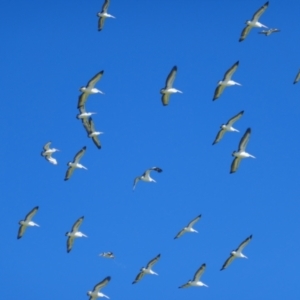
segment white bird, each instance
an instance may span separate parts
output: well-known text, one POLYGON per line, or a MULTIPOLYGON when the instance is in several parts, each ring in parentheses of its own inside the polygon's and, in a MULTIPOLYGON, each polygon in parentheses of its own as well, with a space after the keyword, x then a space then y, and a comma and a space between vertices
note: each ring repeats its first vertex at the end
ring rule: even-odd
POLYGON ((194 219, 176 235, 174 239, 176 239, 180 237, 187 232, 193 232, 198 233, 198 231, 192 228, 194 224, 200 220, 201 216, 200 214, 199 216, 198 216, 194 219))
POLYGON ((165 87, 161 89, 160 93, 162 94, 162 102, 164 106, 168 105, 169 103, 169 99, 171 94, 178 93, 183 93, 183 92, 177 89, 173 88, 173 84, 177 73, 177 66, 174 66, 168 76, 166 80, 166 82, 165 87))
POLYGON ((257 33, 259 34, 263 34, 266 36, 272 35, 270 34, 277 32, 281 32, 279 31, 281 30, 277 29, 273 28, 275 29, 271 28, 268 30, 263 30, 257 33))
POLYGON ((236 70, 239 64, 239 61, 238 61, 229 69, 228 69, 224 76, 223 80, 218 82, 218 85, 216 89, 214 94, 213 101, 219 98, 220 96, 223 92, 226 87, 230 86, 237 85, 241 86, 241 84, 236 82, 230 79, 236 70))
POLYGON ((163 170, 158 167, 153 167, 149 169, 144 172, 143 175, 139 176, 134 179, 133 190, 134 190, 137 184, 140 180, 147 182, 157 182, 152 178, 150 176, 150 172, 154 170, 155 171, 159 173, 163 172, 161 171, 163 170))
POLYGON ((296 84, 300 79, 300 69, 299 72, 297 74, 295 79, 293 83, 296 84))
POLYGON ((97 13, 98 18, 99 16, 98 25, 98 31, 101 31, 103 29, 104 23, 106 18, 115 18, 115 17, 107 13, 108 7, 110 3, 110 0, 105 0, 104 4, 103 4, 101 12, 97 13))
POLYGON ((87 295, 90 296, 89 300, 94 300, 100 297, 104 297, 108 299, 110 298, 106 295, 100 292, 100 290, 106 286, 109 282, 111 279, 110 275, 103 280, 94 286, 93 291, 89 291, 88 290, 87 295))
POLYGON ((269 2, 266 2, 262 7, 257 10, 253 16, 251 21, 247 21, 244 23, 248 25, 243 29, 239 42, 241 42, 245 39, 252 28, 254 27, 263 28, 261 27, 268 28, 268 27, 258 22, 258 20, 265 11, 267 8, 269 4, 269 2))
POLYGON ((242 252, 242 251, 247 244, 249 243, 252 238, 252 235, 251 235, 243 241, 236 250, 235 250, 230 253, 230 257, 226 260, 221 269, 222 270, 223 270, 229 266, 235 258, 247 258, 242 252))
POLYGON ((87 170, 87 168, 79 163, 80 160, 84 154, 86 150, 86 146, 84 146, 75 156, 73 162, 70 162, 66 165, 70 167, 67 170, 65 177, 65 181, 69 179, 72 175, 75 169, 78 168, 87 170))
POLYGON ((40 207, 36 206, 26 215, 25 220, 21 220, 19 223, 20 226, 19 229, 17 238, 20 239, 23 235, 24 234, 27 227, 34 227, 32 226, 40 227, 39 225, 32 221, 31 221, 34 215, 35 215, 39 208, 40 207))
POLYGON ((98 255, 106 258, 111 258, 109 259, 114 258, 115 258, 114 254, 111 252, 105 252, 101 253, 98 255))
POLYGON ((47 143, 43 146, 43 151, 41 152, 41 156, 43 156, 46 160, 55 165, 57 164, 57 160, 54 158, 52 156, 53 153, 60 151, 59 149, 54 148, 50 148, 51 141, 47 143))
POLYGON ((201 266, 196 272, 193 278, 193 280, 189 280, 186 284, 184 284, 178 288, 182 288, 195 287, 199 287, 203 286, 208 287, 207 285, 200 281, 200 278, 203 274, 206 268, 206 264, 205 263, 201 265, 201 266))
POLYGON ((101 144, 98 136, 101 134, 103 134, 103 132, 96 131, 95 128, 94 123, 92 119, 93 118, 89 118, 89 120, 83 119, 83 124, 88 134, 88 137, 91 138, 98 149, 101 149, 101 144))
POLYGON ((69 253, 72 249, 74 241, 75 238, 82 237, 86 237, 88 236, 82 233, 83 232, 78 231, 80 226, 82 223, 84 219, 83 215, 82 217, 77 220, 72 227, 71 232, 68 232, 64 235, 68 236, 67 243, 67 252, 69 253))
POLYGON ((141 268, 140 272, 136 277, 134 281, 133 280, 132 284, 138 283, 137 282, 142 279, 145 274, 158 275, 158 274, 151 269, 153 266, 159 259, 161 255, 159 253, 155 258, 150 261, 149 262, 146 267, 141 268))
POLYGON ((100 71, 102 72, 97 73, 88 83, 86 87, 81 87, 80 90, 82 93, 79 97, 77 108, 78 108, 85 105, 86 102, 89 95, 92 94, 98 94, 96 93, 104 94, 103 92, 96 88, 95 87, 96 83, 102 78, 104 71, 100 71))
POLYGON ((87 119, 87 118, 92 116, 93 115, 97 113, 95 112, 86 112, 84 104, 83 106, 81 106, 77 109, 79 109, 80 114, 79 114, 75 117, 78 119, 84 120, 82 119, 87 119))
POLYGON ((251 128, 248 128, 245 133, 241 139, 239 144, 239 148, 238 152, 236 151, 234 151, 231 155, 235 157, 231 165, 231 168, 230 173, 234 173, 238 169, 241 159, 247 158, 252 157, 250 158, 255 158, 254 156, 246 152, 245 150, 250 137, 251 132, 251 128))
POLYGON ((232 126, 235 122, 241 118, 244 112, 243 110, 236 115, 230 119, 228 121, 226 124, 223 124, 219 127, 221 128, 218 133, 212 145, 213 145, 219 142, 223 137, 226 132, 238 132, 240 131, 232 127, 232 126))

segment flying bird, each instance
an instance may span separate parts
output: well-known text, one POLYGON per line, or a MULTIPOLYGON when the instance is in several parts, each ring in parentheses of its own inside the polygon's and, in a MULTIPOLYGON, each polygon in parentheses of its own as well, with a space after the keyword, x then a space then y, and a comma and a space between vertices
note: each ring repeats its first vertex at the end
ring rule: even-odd
POLYGON ((162 94, 162 102, 164 106, 168 105, 169 103, 169 99, 171 94, 178 93, 183 93, 183 92, 172 87, 177 73, 177 66, 174 66, 168 76, 166 80, 166 82, 165 87, 161 89, 160 93, 162 94))
POLYGON ((39 227, 39 225, 32 221, 31 221, 34 215, 35 215, 39 208, 40 207, 36 206, 26 215, 25 220, 21 220, 19 223, 20 226, 19 229, 17 238, 20 239, 24 234, 27 227, 31 227, 35 226, 39 227))
POLYGON ((241 118, 244 112, 243 110, 236 115, 230 119, 228 121, 226 124, 223 124, 219 127, 221 128, 218 133, 212 145, 213 145, 219 142, 223 137, 226 132, 238 132, 240 131, 232 127, 232 126, 235 122, 241 118))
POLYGON ((57 164, 57 160, 54 158, 52 156, 53 153, 60 151, 59 149, 54 148, 50 148, 51 141, 47 143, 43 146, 43 151, 41 152, 41 156, 43 156, 46 160, 55 165, 57 164))
POLYGON ((98 31, 101 31, 103 29, 104 23, 106 18, 115 18, 115 17, 107 13, 108 8, 110 3, 110 0, 105 0, 104 4, 103 4, 101 12, 97 13, 98 18, 99 16, 98 25, 98 31))
POLYGON ((295 79, 293 83, 296 84, 300 79, 300 69, 299 72, 297 74, 295 79))
POLYGON ((281 32, 279 31, 281 30, 277 29, 273 28, 275 29, 271 28, 268 30, 263 30, 257 33, 260 34, 265 34, 263 35, 268 36, 272 34, 272 33, 281 32))
POLYGON ((97 113, 95 112, 86 112, 84 104, 83 106, 81 106, 78 108, 80 113, 76 116, 77 119, 81 119, 83 122, 83 120, 88 118, 97 113))
POLYGON ((243 29, 239 42, 242 42, 247 36, 252 28, 254 27, 263 28, 261 27, 268 28, 268 27, 258 22, 258 20, 265 11, 267 8, 269 4, 269 2, 266 2, 262 7, 257 10, 253 16, 251 21, 249 21, 249 20, 244 23, 248 25, 243 29))
POLYGON ((223 80, 218 82, 218 85, 216 89, 214 94, 213 101, 219 98, 220 96, 223 92, 225 88, 226 87, 230 86, 237 85, 241 86, 241 84, 236 82, 230 79, 236 70, 239 64, 239 61, 237 61, 225 74, 223 80))
POLYGON ((100 253, 99 256, 101 256, 105 258, 111 258, 109 259, 115 258, 114 254, 111 252, 102 252, 104 253, 100 253))
POLYGON ((77 108, 81 108, 80 107, 85 105, 86 102, 89 95, 92 94, 98 94, 96 93, 104 94, 103 92, 96 88, 95 87, 96 83, 102 78, 104 71, 100 71, 102 72, 97 73, 88 83, 86 87, 81 87, 80 90, 82 93, 79 97, 77 108))
POLYGON ((99 291, 103 288, 108 284, 111 279, 110 275, 103 280, 94 286, 93 291, 89 291, 88 290, 87 295, 90 296, 89 300, 95 300, 100 297, 104 297, 108 299, 109 299, 109 297, 99 291))
POLYGON ((145 274, 158 275, 158 274, 153 271, 152 268, 155 263, 159 260, 160 256, 160 254, 158 254, 155 258, 150 261, 149 262, 146 267, 141 268, 140 272, 136 277, 132 284, 134 284, 141 280, 145 274))
POLYGON ((198 231, 196 231, 196 230, 192 228, 194 224, 200 220, 201 216, 200 214, 199 216, 198 216, 192 220, 189 224, 180 231, 178 233, 175 237, 174 239, 176 239, 180 237, 187 232, 193 232, 198 233, 198 231))
POLYGON ((136 177, 134 180, 133 190, 134 190, 137 184, 140 180, 147 182, 157 182, 152 178, 150 176, 150 172, 154 170, 155 171, 159 173, 163 172, 161 171, 163 170, 158 167, 153 167, 149 169, 144 172, 143 175, 136 177))
POLYGON ((206 268, 206 264, 205 263, 200 266, 200 267, 196 272, 193 278, 193 280, 189 280, 186 284, 184 284, 178 288, 186 288, 194 286, 195 287, 199 287, 203 286, 208 287, 207 285, 200 281, 200 278, 203 274, 206 268))
POLYGON ((251 235, 243 241, 236 250, 234 250, 230 253, 230 257, 226 260, 221 269, 221 271, 228 267, 232 262, 235 258, 247 258, 242 252, 245 246, 251 241, 252 237, 252 235, 251 235))
POLYGON ((246 152, 245 150, 250 137, 251 132, 251 128, 248 128, 243 136, 240 141, 239 146, 239 150, 232 153, 232 157, 233 155, 235 157, 231 165, 231 168, 230 173, 234 173, 238 169, 241 159, 248 158, 248 157, 255 158, 254 156, 246 152))
POLYGON ((84 146, 75 156, 73 162, 70 162, 66 165, 70 167, 67 170, 64 181, 69 180, 72 175, 75 169, 78 168, 87 170, 87 168, 81 164, 79 164, 80 159, 81 159, 84 154, 86 150, 86 146, 84 146))
POLYGON ((80 226, 82 223, 84 219, 83 215, 82 217, 77 220, 72 227, 71 232, 68 232, 64 235, 68 236, 67 243, 67 252, 69 253, 72 249, 74 241, 75 238, 82 237, 87 237, 86 235, 79 231, 78 231, 80 226))
POLYGON ((95 128, 94 123, 92 119, 93 118, 89 118, 89 120, 83 119, 83 123, 86 130, 88 134, 88 137, 91 138, 98 149, 101 149, 101 144, 98 136, 101 134, 103 134, 103 132, 96 131, 95 128))

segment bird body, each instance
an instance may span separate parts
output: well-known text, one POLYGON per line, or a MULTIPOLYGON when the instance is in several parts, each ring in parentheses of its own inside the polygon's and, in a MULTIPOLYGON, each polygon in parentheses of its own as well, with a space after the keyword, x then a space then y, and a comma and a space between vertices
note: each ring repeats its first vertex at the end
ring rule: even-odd
POLYGON ((159 173, 163 172, 161 171, 163 170, 157 167, 152 167, 154 168, 151 168, 145 171, 143 175, 136 177, 134 180, 133 190, 134 190, 137 184, 140 180, 146 182, 157 182, 152 178, 150 176, 150 172, 154 170, 155 171, 159 173))
POLYGON ((67 243, 67 252, 69 253, 72 249, 75 237, 76 238, 82 237, 86 237, 88 236, 79 231, 79 228, 83 221, 84 217, 83 216, 77 220, 72 227, 71 231, 66 233, 66 236, 68 236, 67 243))
POLYGON ((86 146, 85 145, 75 156, 73 162, 70 162, 66 165, 69 166, 69 167, 66 173, 64 181, 68 180, 71 177, 73 173, 76 168, 83 169, 87 170, 87 168, 81 164, 79 162, 81 158, 84 154, 86 150, 86 146))
POLYGON ((205 286, 203 287, 207 287, 209 286, 200 281, 200 278, 203 274, 206 268, 206 264, 205 263, 200 266, 200 267, 196 272, 194 276, 193 280, 190 280, 186 283, 179 287, 180 288, 196 287, 200 287, 205 286))
POLYGON ((109 299, 109 297, 101 292, 99 291, 103 288, 108 284, 111 279, 110 275, 103 280, 94 286, 93 291, 88 291, 87 294, 90 297, 89 300, 96 300, 97 298, 104 297, 108 299, 109 299))
POLYGON ((101 12, 97 13, 98 18, 99 16, 98 25, 98 31, 101 31, 103 29, 106 18, 116 18, 112 15, 107 13, 108 8, 110 3, 110 0, 105 0, 104 4, 103 4, 101 12))
POLYGON ((191 232, 198 233, 198 231, 191 227, 195 224, 195 223, 199 221, 201 217, 201 215, 198 216, 194 219, 185 227, 180 231, 178 233, 175 237, 174 239, 176 239, 180 237, 187 232, 191 232))

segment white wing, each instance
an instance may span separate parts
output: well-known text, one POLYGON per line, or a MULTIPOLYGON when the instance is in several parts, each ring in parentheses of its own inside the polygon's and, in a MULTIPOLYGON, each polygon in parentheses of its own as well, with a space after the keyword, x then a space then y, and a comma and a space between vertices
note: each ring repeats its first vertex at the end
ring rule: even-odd
POLYGON ((244 113, 244 111, 242 111, 236 115, 229 120, 226 125, 228 126, 232 126, 237 120, 241 118, 244 113))
POLYGON ((79 108, 85 105, 87 99, 89 95, 89 93, 83 92, 79 97, 77 108, 79 108))
POLYGON ((238 61, 229 69, 228 69, 224 76, 223 82, 224 81, 229 81, 236 70, 239 64, 239 61, 238 61))
POLYGON ((218 85, 216 89, 215 88, 214 98, 213 96, 213 101, 219 98, 220 96, 223 92, 226 86, 224 85, 220 85, 222 84, 218 85))
POLYGON ((236 257, 235 256, 231 254, 229 258, 226 260, 221 269, 222 270, 223 270, 229 266, 236 257))
POLYGON ((189 228, 193 227, 194 224, 200 220, 201 216, 200 214, 199 216, 198 216, 190 222, 187 226, 189 228))
POLYGON ((102 11, 100 12, 104 13, 108 13, 107 12, 110 2, 110 0, 105 0, 105 1, 102 7, 102 11))
POLYGON ((171 93, 163 93, 162 98, 161 99, 164 106, 168 105, 169 104, 170 94, 171 93))
POLYGON ((213 145, 219 142, 223 137, 226 132, 226 130, 222 128, 223 129, 220 129, 212 145, 213 145))
POLYGON ((157 263, 157 262, 160 258, 161 255, 159 253, 155 258, 148 262, 148 263, 146 267, 147 269, 151 269, 154 264, 157 263))
POLYGON ((87 88, 91 89, 94 88, 95 84, 100 80, 103 75, 104 71, 103 70, 98 73, 88 82, 87 87, 87 88))
POLYGON ((269 2, 266 2, 264 5, 255 12, 252 18, 253 23, 254 22, 258 21, 258 20, 263 13, 264 13, 267 8, 269 4, 269 2))
POLYGON ((69 253, 72 249, 74 241, 75 238, 73 236, 69 236, 67 240, 67 252, 69 253))
POLYGON ((194 276, 193 281, 199 281, 200 278, 204 272, 206 268, 206 264, 205 263, 201 265, 201 266, 196 272, 194 276))
POLYGON ((251 241, 252 237, 252 235, 251 235, 243 241, 236 250, 236 252, 241 252, 247 244, 251 241))
POLYGON ((167 89, 172 88, 177 72, 177 66, 174 66, 168 76, 166 80, 166 87, 167 89))
POLYGON ((243 30, 241 34, 241 36, 239 40, 239 42, 242 42, 247 36, 252 28, 251 26, 247 25, 243 30))
POLYGON ((105 20, 107 18, 103 17, 100 17, 98 21, 98 31, 101 31, 103 29, 105 20))
POLYGON ((135 279, 132 283, 133 284, 137 283, 139 281, 144 277, 145 273, 142 271, 139 273, 138 274, 135 279))
POLYGON ((31 221, 31 220, 33 217, 37 212, 39 208, 37 205, 36 207, 35 207, 26 215, 25 220, 27 222, 31 221))
POLYGON ((134 190, 138 182, 139 181, 140 181, 141 176, 139 176, 134 179, 133 190, 134 190))
POLYGON ((78 231, 78 230, 84 219, 84 216, 83 216, 79 218, 73 225, 71 230, 73 233, 78 231))
POLYGON ((49 149, 51 142, 51 141, 47 143, 43 146, 43 148, 45 151, 49 150, 49 149))
POLYGON ((239 151, 245 151, 247 145, 250 137, 251 132, 251 128, 248 128, 245 133, 241 139, 241 140, 239 144, 239 151))
POLYGON ((108 284, 111 279, 111 277, 109 276, 107 277, 103 280, 94 286, 93 292, 98 292, 104 287, 108 284))
POLYGON ((65 177, 64 181, 65 179, 65 181, 69 179, 72 175, 75 169, 74 167, 69 167, 67 170, 65 177))
POLYGON ((235 157, 231 165, 231 168, 230 173, 232 173, 236 172, 237 168, 238 169, 241 159, 242 158, 236 157, 235 157))
POLYGON ((85 146, 75 155, 74 159, 74 163, 79 163, 80 160, 84 154, 86 150, 86 146, 85 146))

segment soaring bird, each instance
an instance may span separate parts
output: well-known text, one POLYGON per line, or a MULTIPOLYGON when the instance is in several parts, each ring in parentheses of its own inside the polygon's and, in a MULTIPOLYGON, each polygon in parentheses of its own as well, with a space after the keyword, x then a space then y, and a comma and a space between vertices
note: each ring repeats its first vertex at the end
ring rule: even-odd
POLYGON ((198 216, 192 220, 189 224, 180 231, 177 234, 174 239, 176 239, 180 237, 187 232, 193 232, 198 233, 198 231, 192 228, 194 224, 200 220, 201 216, 200 214, 199 216, 198 216))
POLYGON ((81 164, 79 162, 82 157, 84 154, 86 150, 86 146, 84 146, 75 156, 73 162, 70 162, 66 165, 70 167, 67 170, 65 177, 65 181, 69 179, 72 175, 75 169, 78 168, 87 170, 87 168, 81 164))
POLYGON ((101 144, 98 136, 101 134, 103 134, 103 132, 96 131, 95 128, 94 123, 92 119, 93 118, 89 118, 89 120, 83 119, 83 123, 86 130, 88 134, 88 137, 91 138, 98 149, 101 149, 101 144))
POLYGON ((41 156, 43 156, 46 160, 55 165, 57 164, 57 160, 54 158, 52 156, 53 153, 60 151, 59 149, 54 148, 50 148, 51 141, 49 142, 47 142, 43 147, 43 151, 41 152, 41 156))
POLYGON ((109 299, 109 297, 99 291, 103 288, 108 284, 111 279, 110 275, 103 280, 94 286, 93 291, 89 291, 88 290, 87 295, 90 296, 89 300, 95 300, 100 297, 104 297, 109 299))
POLYGON ((108 8, 110 3, 110 0, 105 0, 104 4, 103 4, 101 12, 97 13, 98 18, 99 16, 98 25, 98 31, 101 31, 103 29, 104 23, 106 18, 115 18, 115 17, 107 13, 108 8))
POLYGON ((143 175, 136 177, 134 180, 133 190, 134 190, 137 184, 140 180, 147 182, 157 182, 152 178, 150 176, 150 172, 154 170, 155 171, 159 173, 163 172, 161 171, 163 170, 158 167, 153 167, 151 168, 146 170, 143 174, 143 175))
POLYGON ((193 278, 193 280, 190 280, 186 283, 179 287, 179 288, 183 288, 194 287, 199 287, 203 286, 208 287, 207 285, 200 281, 200 278, 203 274, 206 268, 206 264, 205 263, 200 266, 200 267, 196 272, 193 278))
POLYGON ((281 32, 279 31, 281 30, 277 29, 273 28, 275 29, 271 28, 268 30, 263 30, 257 33, 260 34, 265 34, 263 35, 268 36, 272 34, 272 33, 281 32))
POLYGON ((27 227, 31 227, 35 226, 39 227, 39 225, 32 221, 31 221, 34 215, 35 215, 39 208, 40 207, 36 206, 25 216, 25 220, 21 220, 19 223, 20 226, 19 229, 17 238, 20 239, 23 235, 24 234, 27 227))
POLYGON ((84 219, 84 217, 82 216, 76 221, 72 227, 71 231, 66 233, 66 236, 68 236, 67 243, 67 252, 69 253, 72 249, 74 241, 75 238, 82 237, 87 237, 86 235, 79 231, 79 228, 82 223, 84 219))

